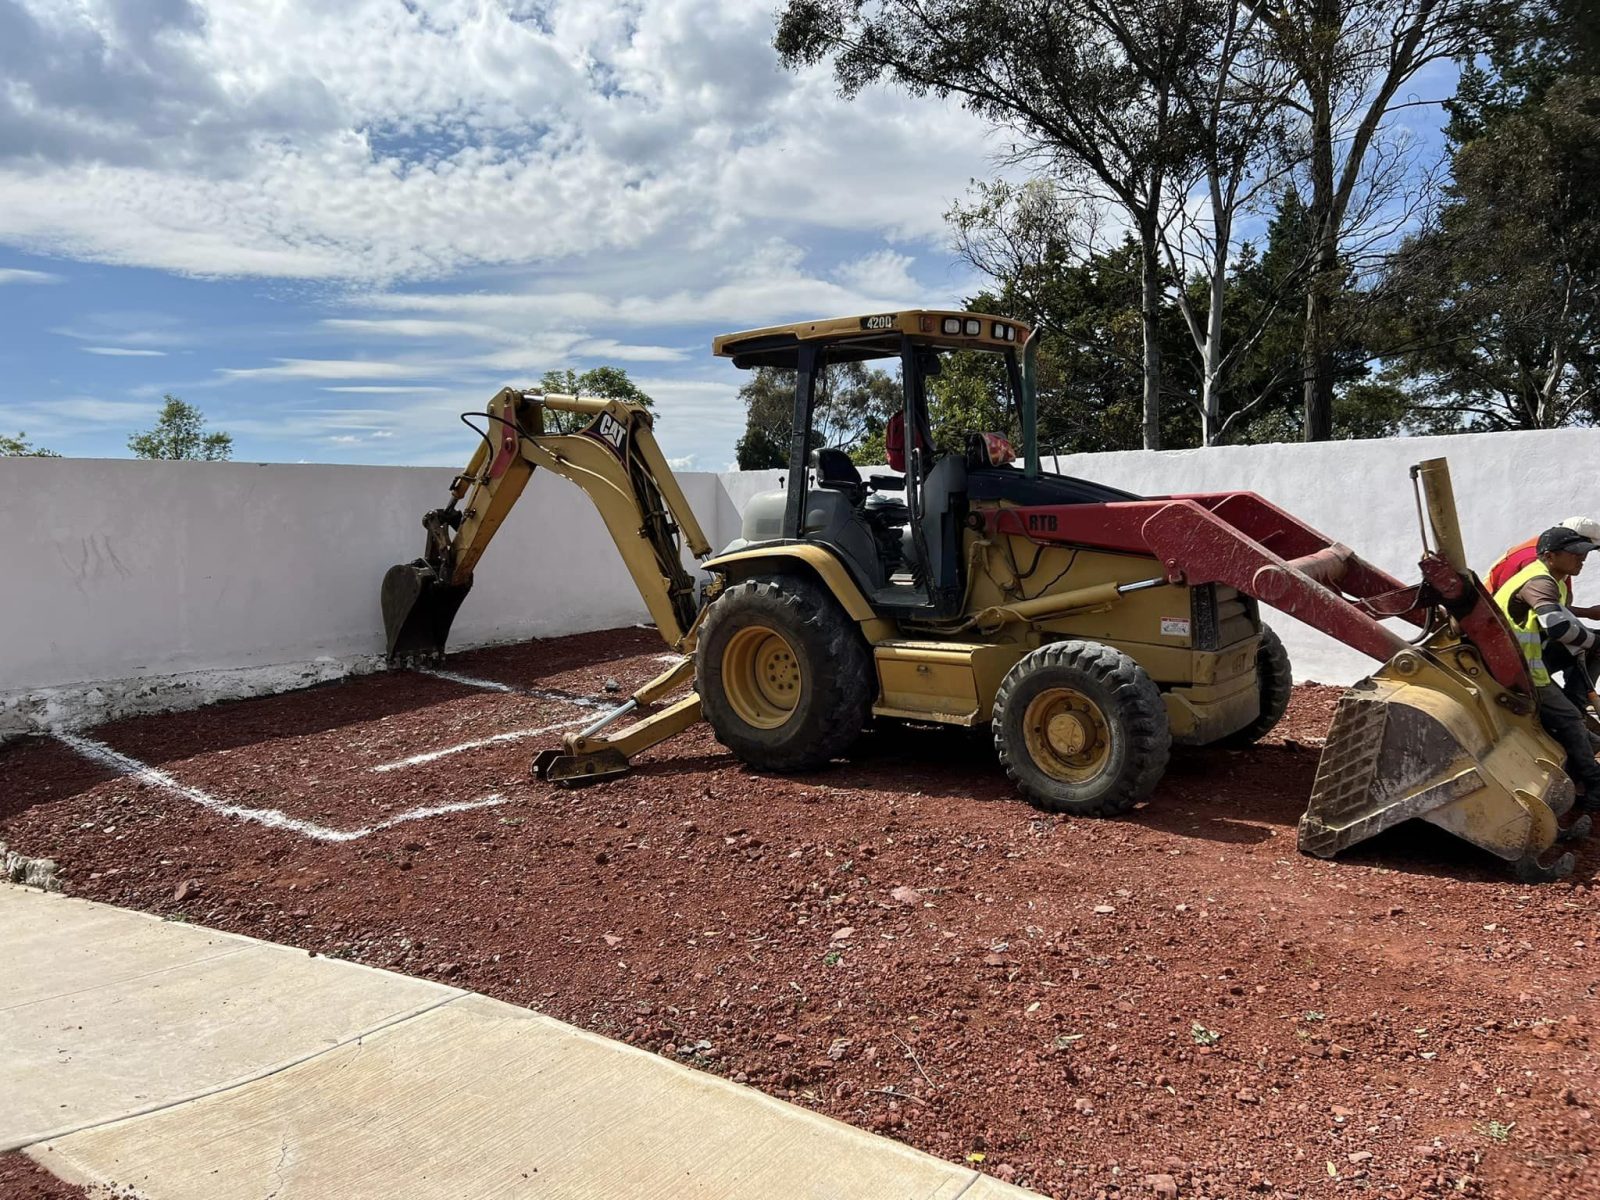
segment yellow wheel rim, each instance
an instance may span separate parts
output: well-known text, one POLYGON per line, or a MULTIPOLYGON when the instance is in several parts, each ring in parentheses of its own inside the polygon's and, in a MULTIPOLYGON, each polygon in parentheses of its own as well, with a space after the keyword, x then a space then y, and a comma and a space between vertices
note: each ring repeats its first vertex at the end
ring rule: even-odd
POLYGON ((1105 769, 1110 759, 1112 744, 1110 727, 1101 708, 1089 697, 1072 688, 1052 688, 1044 691, 1030 701, 1024 713, 1023 726, 1027 750, 1033 762, 1050 777, 1066 783, 1079 784, 1089 782, 1105 769))
POLYGON ((803 683, 803 671, 793 648, 780 634, 765 625, 751 625, 737 631, 727 643, 722 660, 722 687, 730 707, 741 720, 756 728, 771 729, 781 726, 791 717, 800 697, 803 683))

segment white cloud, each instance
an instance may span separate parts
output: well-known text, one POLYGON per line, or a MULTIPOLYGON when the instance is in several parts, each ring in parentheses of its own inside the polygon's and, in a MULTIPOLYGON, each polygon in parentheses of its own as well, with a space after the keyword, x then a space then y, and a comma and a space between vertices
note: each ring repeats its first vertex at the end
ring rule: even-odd
POLYGON ((0 429, 23 429, 35 437, 51 437, 56 435, 81 433, 86 427, 109 426, 130 429, 153 424, 160 406, 149 402, 117 401, 86 395, 74 395, 47 401, 26 401, 14 403, 0 403, 0 429))
POLYGON ((322 387, 321 391, 335 393, 360 394, 406 394, 437 393, 447 391, 448 389, 436 386, 418 385, 414 386, 406 385, 356 385, 352 386, 336 386, 322 387))
MULTIPOLYGON (((826 69, 788 73, 776 61, 771 0, 129 0, 0 0, 0 246, 209 278, 245 276, 312 282, 250 286, 249 301, 217 306, 218 321, 147 310, 76 314, 58 333, 105 357, 184 356, 193 379, 128 388, 122 396, 213 390, 216 426, 276 446, 327 448, 329 438, 359 438, 362 460, 457 462, 472 446, 437 437, 503 384, 532 382, 547 369, 619 363, 662 404, 661 442, 674 457, 721 463, 744 426, 738 372, 709 358, 710 334, 810 317, 957 302, 971 280, 950 265, 941 215, 973 176, 989 174, 987 132, 960 107, 877 89, 846 103, 826 69), (340 412, 297 409, 309 394, 326 404, 369 404, 340 412)), ((137 290, 142 277, 100 273, 137 290)))
POLYGON ((835 273, 837 280, 845 287, 870 295, 906 297, 919 295, 919 286, 909 273, 914 262, 911 256, 888 250, 882 250, 840 267, 835 273))
POLYGON ((0 92, 0 240, 37 250, 204 276, 247 275, 369 280, 446 276, 475 266, 560 264, 585 255, 639 252, 677 261, 750 245, 752 228, 765 224, 921 238, 940 236, 942 211, 971 175, 985 173, 986 136, 980 123, 955 106, 878 91, 845 103, 825 70, 784 72, 771 48, 772 8, 755 0, 551 0, 532 11, 512 0, 241 4, 212 0, 37 0, 0 9, 0 63, 10 86, 0 92))
POLYGON ((404 378, 429 373, 433 368, 405 363, 358 360, 319 360, 292 358, 277 358, 277 366, 245 368, 220 368, 219 374, 234 380, 253 379, 258 380, 281 379, 363 379, 404 378))
MULTIPOLYGON (((323 329, 368 341, 414 341, 448 343, 451 353, 425 362, 415 356, 408 360, 417 374, 495 371, 541 371, 583 360, 618 362, 672 362, 687 357, 683 348, 625 343, 612 338, 592 338, 579 331, 548 326, 530 331, 528 323, 511 313, 499 314, 504 323, 416 318, 328 318, 319 323, 323 329), (474 354, 461 354, 458 342, 497 343, 497 348, 474 354)), ((283 372, 270 368, 256 370, 255 377, 286 377, 283 372)))
POLYGON ((74 325, 50 328, 49 332, 60 336, 101 346, 110 345, 125 347, 170 348, 191 341, 191 333, 182 319, 159 311, 136 309, 84 313, 78 316, 74 325))
MULTIPOLYGON (((922 305, 933 291, 935 299, 950 300, 956 295, 948 286, 931 289, 911 276, 912 257, 886 250, 840 265, 825 279, 807 265, 802 248, 782 239, 767 239, 731 262, 714 259, 681 264, 676 276, 695 278, 696 288, 679 287, 651 294, 621 292, 615 296, 588 290, 558 290, 535 278, 525 290, 459 291, 391 290, 363 296, 362 302, 379 310, 445 314, 459 321, 519 321, 527 325, 563 320, 583 322, 587 327, 724 325, 732 330, 812 316, 873 312, 922 305)), ((674 276, 663 270, 659 278, 669 282, 674 276)))
POLYGON ((377 430, 389 428, 402 419, 402 410, 350 410, 313 409, 281 411, 264 417, 250 415, 219 417, 215 424, 231 432, 260 436, 277 435, 292 439, 326 439, 333 436, 358 435, 364 439, 377 430))
POLYGON ((491 325, 471 322, 421 319, 382 319, 332 318, 321 321, 323 328, 367 337, 399 339, 432 339, 461 338, 495 341, 514 341, 519 339, 519 334, 491 325))
POLYGON ((166 357, 166 351, 125 347, 87 346, 81 348, 88 353, 102 356, 117 357, 166 357))
POLYGON ((51 284, 64 282, 64 277, 60 275, 41 271, 17 268, 0 268, 0 286, 11 284, 51 284))
POLYGON ((689 357, 689 352, 681 348, 652 345, 638 345, 623 343, 607 337, 582 341, 573 347, 572 352, 581 358, 614 362, 675 362, 689 357))

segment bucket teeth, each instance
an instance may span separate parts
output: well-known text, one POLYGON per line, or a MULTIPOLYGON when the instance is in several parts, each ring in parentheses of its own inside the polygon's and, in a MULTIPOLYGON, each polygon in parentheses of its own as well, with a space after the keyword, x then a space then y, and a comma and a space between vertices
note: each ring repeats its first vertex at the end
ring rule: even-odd
POLYGON ((1299 826, 1299 847, 1302 852, 1327 858, 1368 834, 1352 831, 1368 808, 1387 719, 1387 708, 1381 701, 1363 700, 1351 693, 1341 698, 1319 764, 1310 804, 1299 826))
POLYGON ((1520 882, 1531 884, 1551 882, 1567 877, 1572 873, 1576 861, 1572 853, 1568 852, 1560 855, 1554 862, 1547 866, 1541 865, 1536 856, 1529 854, 1518 860, 1515 866, 1515 874, 1520 882))
POLYGON ((385 627, 387 659, 390 666, 441 662, 452 621, 472 584, 452 585, 441 582, 430 565, 420 558, 412 563, 395 565, 385 574, 381 590, 381 605, 385 627))
POLYGON ((1301 851, 1326 858, 1403 822, 1422 818, 1510 862, 1530 861, 1538 874, 1537 857, 1553 844, 1558 833, 1556 817, 1570 805, 1571 784, 1554 762, 1546 738, 1527 721, 1481 701, 1482 691, 1460 687, 1431 657, 1392 675, 1387 669, 1355 686, 1340 699, 1307 808, 1298 828, 1301 851))
POLYGON ((1573 822, 1559 832, 1557 840, 1563 843, 1578 842, 1586 840, 1592 832, 1592 821, 1590 816, 1586 814, 1580 814, 1573 822))

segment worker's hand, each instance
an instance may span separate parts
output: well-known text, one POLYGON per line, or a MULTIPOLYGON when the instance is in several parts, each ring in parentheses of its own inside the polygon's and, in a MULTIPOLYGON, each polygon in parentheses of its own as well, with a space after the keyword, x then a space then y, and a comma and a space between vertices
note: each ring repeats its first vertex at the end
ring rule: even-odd
POLYGON ((1600 606, 1578 607, 1573 607, 1569 606, 1569 609, 1574 615, 1584 619, 1600 619, 1600 606))

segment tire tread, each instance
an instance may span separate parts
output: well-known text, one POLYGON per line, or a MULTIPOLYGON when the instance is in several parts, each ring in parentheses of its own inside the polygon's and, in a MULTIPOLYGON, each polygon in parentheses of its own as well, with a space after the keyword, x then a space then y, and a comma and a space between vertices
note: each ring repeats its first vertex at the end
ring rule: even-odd
POLYGON ((1163 699, 1156 685, 1132 658, 1111 646, 1089 641, 1068 640, 1045 645, 1025 656, 1007 674, 995 697, 993 726, 995 749, 1009 779, 1036 808, 1074 815, 1103 817, 1124 814, 1150 795, 1164 774, 1170 754, 1171 738, 1163 699), (1011 747, 1004 716, 1019 685, 1043 669, 1064 669, 1080 673, 1102 684, 1119 710, 1128 739, 1127 768, 1108 791, 1091 801, 1071 800, 1040 790, 1019 763, 1029 763, 1025 746, 1011 747))
POLYGON ((1252 745, 1276 727, 1286 712, 1292 692, 1292 667, 1287 650, 1274 630, 1263 623, 1256 664, 1261 700, 1261 710, 1257 718, 1241 729, 1218 740, 1216 744, 1225 748, 1238 748, 1252 745))
POLYGON ((697 651, 696 683, 708 721, 719 741, 755 769, 786 773, 817 769, 847 751, 864 729, 876 690, 870 653, 858 627, 820 585, 799 576, 759 576, 730 585, 712 605, 698 639, 701 646, 712 643, 719 626, 749 607, 763 608, 775 604, 786 610, 795 630, 817 649, 816 657, 832 669, 813 672, 812 686, 822 693, 812 708, 815 714, 803 743, 773 744, 762 738, 740 735, 723 696, 710 694, 705 661, 697 651))

